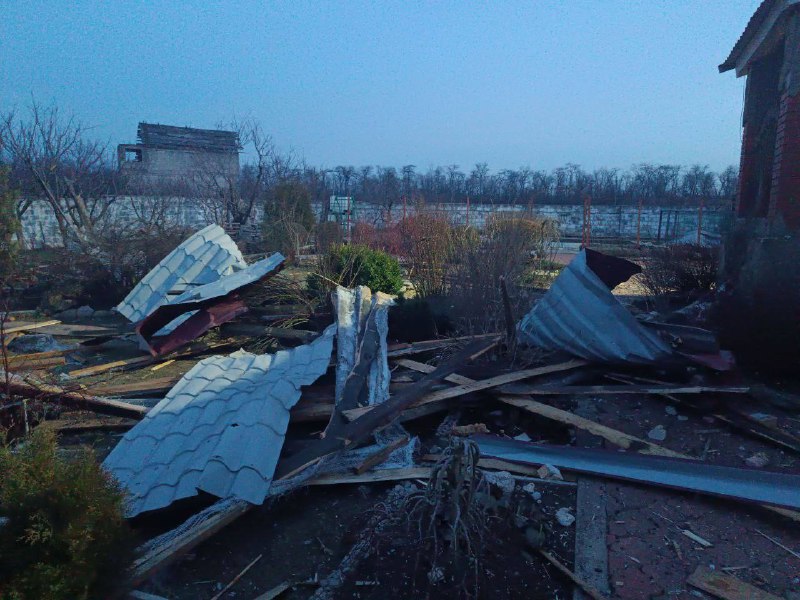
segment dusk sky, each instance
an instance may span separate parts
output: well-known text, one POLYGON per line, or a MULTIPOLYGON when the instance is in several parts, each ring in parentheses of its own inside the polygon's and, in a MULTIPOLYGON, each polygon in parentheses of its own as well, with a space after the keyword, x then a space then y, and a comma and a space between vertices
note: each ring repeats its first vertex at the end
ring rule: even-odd
POLYGON ((138 121, 211 128, 234 117, 255 117, 282 150, 293 150, 311 165, 331 167, 338 165, 459 165, 467 171, 477 162, 487 162, 493 170, 523 166, 548 169, 571 161, 589 169, 605 166, 626 168, 639 162, 702 163, 719 170, 738 161, 744 79, 717 72, 760 0, 593 0, 505 2, 256 2, 252 1, 48 2, 1 0, 0 12, 0 111, 26 106, 32 96, 75 113, 97 136, 112 143, 134 142, 138 121))

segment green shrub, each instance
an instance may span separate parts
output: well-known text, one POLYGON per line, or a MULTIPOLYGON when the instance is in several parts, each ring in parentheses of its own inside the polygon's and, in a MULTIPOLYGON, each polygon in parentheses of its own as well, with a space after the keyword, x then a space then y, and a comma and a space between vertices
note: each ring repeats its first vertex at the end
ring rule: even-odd
POLYGON ((318 272, 309 275, 308 284, 310 289, 316 291, 324 291, 336 284, 348 287, 363 285, 373 290, 397 295, 402 291, 404 283, 401 268, 397 259, 384 252, 359 245, 334 245, 324 254, 320 261, 318 272))
POLYGON ((133 557, 134 540, 123 517, 124 494, 119 487, 99 465, 90 451, 86 450, 73 460, 58 456, 55 434, 38 428, 16 451, 0 447, 0 515, 8 520, 0 528, 0 599, 5 600, 83 600, 108 598, 125 583, 126 571, 133 557))

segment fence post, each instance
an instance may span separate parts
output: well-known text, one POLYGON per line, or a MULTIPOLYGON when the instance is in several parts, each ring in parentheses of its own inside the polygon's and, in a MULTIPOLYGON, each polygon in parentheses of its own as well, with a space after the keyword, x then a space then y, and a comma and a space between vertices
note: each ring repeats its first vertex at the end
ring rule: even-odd
POLYGON ((702 222, 704 202, 704 198, 701 196, 699 205, 698 216, 697 241, 697 245, 702 245, 702 239, 701 235, 702 229, 702 222))
POLYGON ((467 195, 466 200, 466 226, 469 227, 470 223, 470 199, 469 195, 467 195))
POLYGON ((642 204, 642 200, 641 197, 638 203, 637 224, 637 234, 636 238, 637 248, 640 248, 640 226, 641 222, 642 204))

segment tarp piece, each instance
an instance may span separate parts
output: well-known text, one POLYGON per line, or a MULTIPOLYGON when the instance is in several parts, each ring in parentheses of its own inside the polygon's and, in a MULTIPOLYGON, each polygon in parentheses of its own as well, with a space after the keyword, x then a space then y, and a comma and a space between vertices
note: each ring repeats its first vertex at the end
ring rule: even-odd
POLYGON ((564 351, 593 362, 620 364, 649 364, 669 360, 674 355, 670 346, 655 333, 642 327, 629 311, 614 297, 606 283, 617 285, 641 269, 625 260, 583 249, 561 273, 544 296, 518 324, 519 341, 550 350, 564 351))
POLYGON ((211 283, 224 276, 245 268, 247 265, 238 247, 219 225, 209 225, 188 238, 163 259, 143 278, 115 309, 132 322, 139 322, 154 311, 158 307, 168 302, 170 297, 191 289, 195 286, 211 283))
POLYGON ((155 356, 163 355, 195 339, 211 328, 226 322, 247 311, 247 307, 239 299, 235 292, 239 290, 276 274, 282 269, 285 259, 279 252, 213 282, 187 290, 167 303, 159 306, 136 326, 136 331, 148 350, 155 356), (189 318, 184 316, 191 312, 189 318))
POLYGON ((143 512, 165 507, 177 500, 193 496, 201 490, 223 498, 234 498, 260 505, 268 494, 290 417, 289 411, 300 398, 301 386, 309 385, 327 371, 331 357, 336 325, 332 325, 310 344, 268 355, 255 355, 242 351, 226 356, 215 356, 199 362, 176 385, 137 425, 128 432, 103 463, 105 468, 116 477, 130 494, 127 516, 132 517, 143 512))
POLYGON ((759 469, 725 467, 694 460, 660 457, 606 450, 551 446, 547 446, 490 436, 476 435, 471 438, 478 444, 481 455, 524 464, 542 465, 547 464, 573 471, 726 497, 792 508, 800 508, 800 475, 771 472, 759 469))

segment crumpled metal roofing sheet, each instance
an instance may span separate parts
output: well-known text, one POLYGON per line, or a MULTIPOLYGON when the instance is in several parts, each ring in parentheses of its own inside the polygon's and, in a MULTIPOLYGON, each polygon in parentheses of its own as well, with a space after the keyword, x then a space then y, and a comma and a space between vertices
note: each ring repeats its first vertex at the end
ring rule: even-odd
POLYGON ((765 471, 759 469, 726 467, 693 460, 651 456, 607 450, 552 446, 547 446, 484 435, 477 435, 470 438, 478 444, 481 455, 526 464, 548 464, 575 471, 687 490, 793 508, 800 508, 800 475, 765 471))
POLYGON ((279 253, 275 253, 268 257, 241 269, 229 275, 224 275, 215 281, 185 291, 166 304, 173 305, 201 302, 224 296, 240 288, 258 281, 276 269, 285 261, 285 257, 279 253))
POLYGON ((657 334, 642 327, 633 316, 613 295, 608 287, 588 265, 586 251, 582 250, 560 274, 545 295, 521 321, 518 326, 521 341, 550 350, 560 350, 591 361, 607 363, 623 363, 646 364, 669 359, 672 355, 672 349, 657 334))
POLYGON ((209 284, 237 270, 244 269, 247 265, 238 247, 219 225, 209 225, 191 236, 178 246, 147 274, 115 309, 132 322, 138 322, 151 313, 159 306, 169 301, 168 292, 190 289, 192 285, 209 284))
POLYGON ((104 467, 117 478, 130 494, 127 516, 132 517, 143 512, 165 507, 177 500, 193 496, 201 490, 223 498, 233 497, 261 505, 268 492, 290 418, 289 411, 300 398, 300 387, 311 384, 328 370, 336 325, 331 325, 312 343, 271 355, 255 355, 242 351, 226 356, 215 356, 199 362, 176 385, 135 427, 128 431, 104 462, 104 467))

